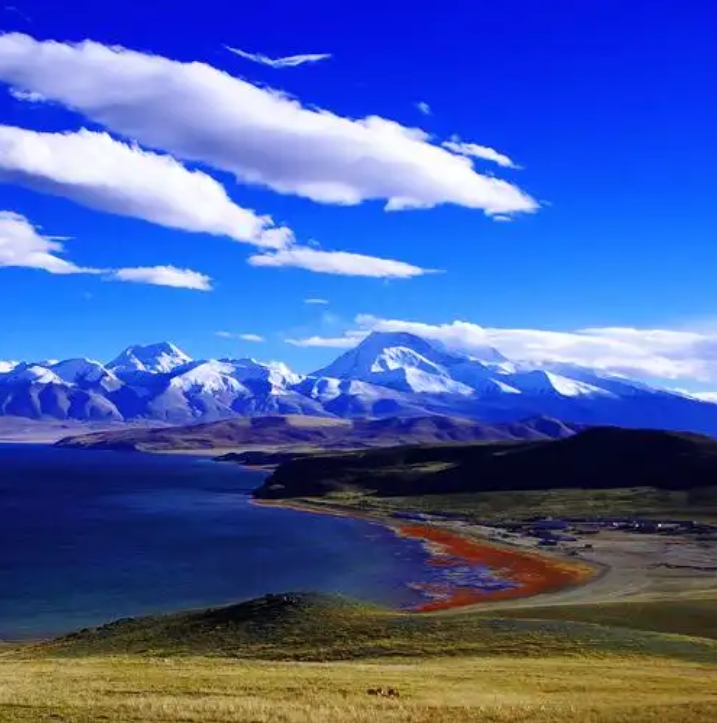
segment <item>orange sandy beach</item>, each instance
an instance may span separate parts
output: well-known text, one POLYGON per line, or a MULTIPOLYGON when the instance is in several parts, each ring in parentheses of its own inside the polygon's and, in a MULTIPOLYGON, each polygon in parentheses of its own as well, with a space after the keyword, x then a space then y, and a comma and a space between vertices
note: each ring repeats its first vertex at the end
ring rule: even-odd
POLYGON ((256 501, 255 504, 281 506, 299 511, 359 518, 386 526, 400 536, 424 542, 430 555, 429 564, 439 567, 452 568, 459 566, 489 568, 496 578, 513 584, 508 588, 492 590, 452 583, 448 575, 443 583, 415 584, 414 588, 426 594, 430 599, 411 610, 415 612, 430 612, 453 609, 480 603, 522 598, 557 591, 589 582, 597 573, 596 568, 580 561, 569 560, 539 552, 512 548, 488 541, 480 540, 431 524, 399 524, 386 518, 345 508, 291 501, 256 501))

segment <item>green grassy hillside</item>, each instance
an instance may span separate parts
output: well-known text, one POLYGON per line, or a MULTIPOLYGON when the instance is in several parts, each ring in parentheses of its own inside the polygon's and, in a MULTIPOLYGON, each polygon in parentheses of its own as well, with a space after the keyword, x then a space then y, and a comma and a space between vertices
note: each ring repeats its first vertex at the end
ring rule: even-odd
POLYGON ((151 656, 196 655, 227 656, 251 659, 322 661, 401 656, 518 656, 647 655, 713 663, 717 665, 717 645, 713 641, 693 639, 655 632, 562 619, 518 619, 497 614, 479 615, 469 612, 438 616, 395 612, 338 597, 312 594, 287 594, 267 597, 221 608, 118 621, 99 628, 84 630, 58 640, 22 649, 21 656, 73 656, 127 654, 151 656))
POLYGON ((560 605, 501 611, 501 616, 512 619, 553 620, 595 623, 600 625, 638 630, 643 630, 707 638, 717 640, 717 594, 704 598, 644 601, 573 605, 560 605))

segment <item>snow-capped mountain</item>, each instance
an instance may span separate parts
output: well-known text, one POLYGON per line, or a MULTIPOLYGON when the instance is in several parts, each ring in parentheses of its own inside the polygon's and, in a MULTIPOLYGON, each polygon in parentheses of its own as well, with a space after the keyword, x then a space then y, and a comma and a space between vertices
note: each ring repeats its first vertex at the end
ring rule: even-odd
POLYGON ((565 364, 536 366, 513 362, 491 347, 467 355, 411 334, 375 332, 327 366, 309 375, 295 374, 285 364, 244 359, 194 360, 171 343, 130 347, 108 364, 84 358, 42 362, 0 362, 0 414, 37 418, 112 421, 154 420, 177 425, 240 416, 288 414, 357 418, 407 417, 434 414, 461 416, 489 422, 508 422, 541 415, 584 424, 608 424, 689 430, 717 434, 717 404, 678 392, 657 388, 592 369, 565 364))
POLYGON ((173 344, 166 342, 143 346, 132 346, 128 348, 114 360, 107 365, 107 369, 118 375, 128 374, 135 372, 167 373, 192 361, 192 359, 173 344))

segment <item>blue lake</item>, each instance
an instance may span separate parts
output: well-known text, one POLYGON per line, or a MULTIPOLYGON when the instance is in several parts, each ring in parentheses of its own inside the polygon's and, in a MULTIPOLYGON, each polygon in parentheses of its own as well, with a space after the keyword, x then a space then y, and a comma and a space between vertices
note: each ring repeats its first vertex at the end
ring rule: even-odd
POLYGON ((48 636, 122 617, 233 602, 275 592, 312 590, 338 593, 395 606, 409 606, 422 599, 408 584, 426 576, 426 554, 418 542, 399 539, 385 528, 363 521, 252 505, 250 493, 263 479, 262 473, 195 457, 59 449, 43 445, 0 445, 0 640, 48 636))

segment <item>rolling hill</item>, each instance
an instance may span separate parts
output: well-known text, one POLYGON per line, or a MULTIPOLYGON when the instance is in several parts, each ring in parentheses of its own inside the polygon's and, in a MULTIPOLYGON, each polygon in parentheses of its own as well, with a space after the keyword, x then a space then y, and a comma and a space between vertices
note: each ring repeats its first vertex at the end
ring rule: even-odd
POLYGON ((484 444, 416 445, 334 454, 313 455, 283 463, 255 494, 261 498, 321 497, 350 491, 379 496, 401 496, 518 490, 603 489, 646 487, 664 490, 692 490, 717 486, 717 441, 705 436, 650 430, 635 430, 606 427, 589 429, 572 436, 555 440, 484 444))
POLYGON ((488 440, 517 440, 554 438, 572 435, 580 427, 541 417, 513 423, 491 425, 470 420, 438 416, 391 418, 374 420, 364 419, 345 420, 323 417, 277 416, 239 418, 192 426, 143 429, 114 430, 70 437, 59 441, 59 446, 103 449, 156 451, 190 449, 223 449, 247 447, 313 447, 338 449, 407 444, 449 442, 470 442, 488 440))

